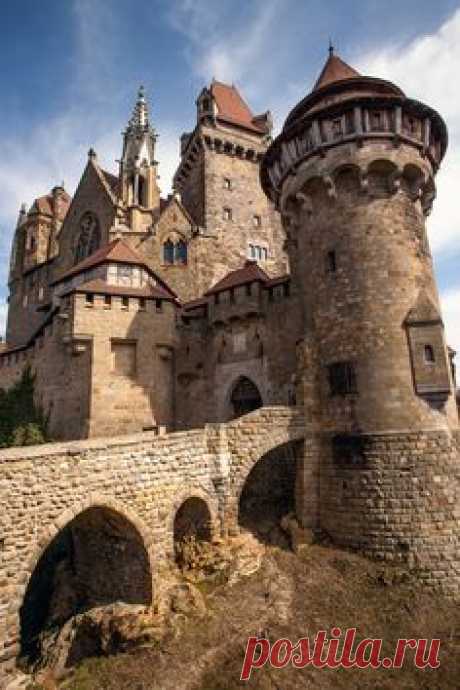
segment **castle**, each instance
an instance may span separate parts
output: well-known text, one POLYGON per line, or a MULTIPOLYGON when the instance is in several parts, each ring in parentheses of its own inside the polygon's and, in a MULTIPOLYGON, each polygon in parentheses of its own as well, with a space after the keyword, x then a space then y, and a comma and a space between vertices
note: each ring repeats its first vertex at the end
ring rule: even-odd
POLYGON ((121 588, 137 586, 135 601, 151 602, 157 564, 174 553, 175 519, 185 505, 207 514, 215 531, 237 530, 251 477, 253 499, 270 490, 275 497, 288 474, 299 525, 326 531, 335 543, 359 549, 374 557, 410 563, 427 583, 459 595, 458 426, 453 367, 446 343, 425 223, 435 195, 435 176, 447 147, 447 129, 440 115, 387 81, 359 74, 332 51, 313 89, 290 113, 280 134, 272 142, 270 114, 254 116, 235 88, 215 81, 198 96, 196 129, 181 137, 181 160, 174 179, 174 194, 163 201, 158 190, 155 137, 142 90, 126 130, 118 178, 101 169, 93 150, 73 199, 59 186, 19 215, 11 259, 7 346, 0 354, 0 387, 11 385, 28 363, 36 373, 37 399, 48 414, 52 438, 92 440, 2 452, 0 467, 6 469, 6 558, 13 581, 0 588, 0 603, 9 609, 11 626, 0 626, 0 664, 13 665, 26 625, 36 574, 47 552, 66 525, 78 525, 71 553, 83 583, 102 581, 101 545, 93 541, 105 510, 130 524, 123 538, 132 545, 144 544, 146 570, 136 582, 115 572, 129 564, 112 561, 114 599, 135 597, 121 588), (267 457, 269 470, 257 473, 267 457), (30 528, 27 511, 36 516, 30 528))
POLYGON ((289 269, 279 214, 263 192, 259 180, 260 161, 270 141, 271 122, 269 113, 254 116, 235 87, 215 81, 198 95, 196 129, 181 137, 181 160, 174 179, 174 193, 164 200, 160 195, 155 150, 156 134, 151 124, 145 95, 141 88, 124 136, 118 178, 102 169, 93 150, 73 198, 59 185, 20 213, 13 243, 9 281, 10 296, 5 350, 0 356, 0 386, 8 386, 29 361, 37 375, 37 397, 48 417, 52 439, 82 438, 161 427, 180 429, 228 419, 235 413, 263 403, 283 403, 293 396, 296 364, 295 344, 302 332, 300 311, 290 293, 289 269))

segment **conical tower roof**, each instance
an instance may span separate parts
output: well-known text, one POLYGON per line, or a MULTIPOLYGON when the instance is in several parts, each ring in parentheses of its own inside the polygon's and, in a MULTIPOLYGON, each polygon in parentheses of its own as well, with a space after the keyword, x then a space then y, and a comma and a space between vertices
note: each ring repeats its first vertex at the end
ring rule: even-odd
POLYGON ((361 76, 357 71, 346 63, 338 56, 334 54, 334 48, 330 46, 329 51, 329 55, 327 60, 313 88, 313 92, 332 83, 355 77, 361 76))

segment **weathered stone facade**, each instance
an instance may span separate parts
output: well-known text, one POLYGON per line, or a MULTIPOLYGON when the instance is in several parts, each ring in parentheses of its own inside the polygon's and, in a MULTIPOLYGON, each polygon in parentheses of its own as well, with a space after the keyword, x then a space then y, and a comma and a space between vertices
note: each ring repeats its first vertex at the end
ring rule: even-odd
MULTIPOLYGON (((435 177, 447 145, 446 127, 440 116, 389 82, 359 75, 332 53, 313 91, 291 112, 279 137, 270 143, 270 115, 254 116, 235 89, 215 82, 198 96, 196 129, 181 138, 181 162, 175 177, 176 193, 166 201, 159 199, 153 133, 142 92, 126 131, 119 178, 102 171, 93 152, 61 227, 57 221, 50 258, 35 267, 46 279, 33 328, 27 317, 30 302, 12 295, 7 346, 0 353, 0 386, 10 386, 28 363, 37 374, 37 397, 50 416, 50 431, 57 440, 146 431, 138 435, 0 453, 0 495, 3 511, 0 581, 0 665, 10 670, 34 631, 24 632, 31 583, 40 580, 40 558, 54 562, 70 542, 77 548, 72 560, 82 601, 98 602, 95 593, 106 576, 108 599, 118 594, 147 604, 156 597, 159 569, 174 558, 174 518, 186 499, 193 497, 198 515, 210 515, 210 533, 236 532, 242 523, 242 505, 258 499, 295 509, 300 526, 325 531, 337 543, 382 559, 399 561, 416 569, 426 582, 456 596, 460 590, 459 535, 459 433, 454 374, 445 336, 424 222, 435 194, 435 177), (100 562, 92 575, 87 565, 100 546, 85 532, 90 524, 134 560, 137 584, 133 591, 126 584, 123 568, 116 587, 100 562), (147 562, 151 587, 145 587, 147 562)), ((14 252, 11 291, 18 296, 27 290, 27 270, 14 252)), ((26 223, 21 216, 14 247, 22 247, 26 223)), ((60 568, 66 573, 67 553, 60 568)))

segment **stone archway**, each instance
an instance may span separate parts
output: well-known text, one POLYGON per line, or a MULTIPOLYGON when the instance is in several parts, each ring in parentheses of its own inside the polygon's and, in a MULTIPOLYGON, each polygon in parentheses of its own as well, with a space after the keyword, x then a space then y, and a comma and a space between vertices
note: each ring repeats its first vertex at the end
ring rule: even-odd
MULTIPOLYGON (((24 669, 33 666, 40 658, 43 651, 43 639, 48 634, 57 632, 74 615, 116 602, 149 606, 152 602, 152 575, 149 554, 141 534, 131 521, 119 512, 106 506, 92 506, 85 509, 67 523, 48 544, 35 566, 28 584, 19 614, 20 624, 20 661, 24 669)), ((88 643, 84 654, 80 657, 98 652, 88 643)))
POLYGON ((297 460, 296 442, 284 444, 265 453, 253 466, 241 487, 238 498, 238 523, 240 528, 251 532, 262 541, 269 543, 279 543, 283 541, 279 528, 281 518, 288 513, 295 512, 297 460))
POLYGON ((180 565, 183 565, 184 553, 184 542, 191 540, 198 542, 207 542, 211 541, 212 535, 212 516, 206 501, 199 497, 195 496, 191 496, 184 501, 180 506, 175 515, 174 522, 174 546, 176 562, 180 565))
POLYGON ((230 397, 230 403, 232 418, 236 418, 260 408, 263 404, 262 397, 257 387, 252 380, 244 376, 240 376, 232 387, 230 397))

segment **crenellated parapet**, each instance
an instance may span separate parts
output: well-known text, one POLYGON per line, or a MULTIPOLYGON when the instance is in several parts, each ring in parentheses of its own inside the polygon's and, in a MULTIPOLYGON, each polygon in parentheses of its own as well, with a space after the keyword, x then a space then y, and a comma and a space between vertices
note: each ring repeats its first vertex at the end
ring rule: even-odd
MULTIPOLYGON (((289 186, 292 176, 302 178, 302 168, 322 168, 321 159, 334 161, 339 157, 343 166, 345 160, 358 165, 362 174, 363 189, 366 187, 369 166, 373 161, 367 160, 366 150, 372 147, 374 160, 378 151, 381 158, 396 163, 396 181, 405 174, 400 162, 401 156, 413 159, 407 163, 419 168, 426 185, 431 174, 435 174, 445 153, 447 142, 447 132, 443 120, 435 110, 417 101, 407 98, 399 88, 387 81, 359 75, 321 86, 304 99, 289 115, 282 132, 269 149, 263 163, 261 174, 262 184, 266 192, 279 207, 285 194, 285 185, 289 186)), ((336 167, 327 162, 324 167, 330 176, 336 167)))

